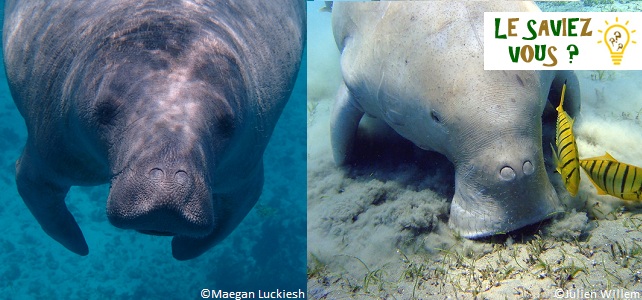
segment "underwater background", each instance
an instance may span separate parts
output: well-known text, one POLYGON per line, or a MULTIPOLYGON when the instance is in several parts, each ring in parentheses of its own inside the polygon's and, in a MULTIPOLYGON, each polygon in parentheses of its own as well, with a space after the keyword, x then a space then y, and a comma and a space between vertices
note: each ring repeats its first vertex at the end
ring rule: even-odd
POLYGON ((273 291, 277 289, 291 291, 306 290, 306 214, 305 191, 306 153, 305 103, 306 91, 306 55, 304 54, 301 68, 292 95, 275 129, 264 156, 265 172, 265 184, 259 201, 233 233, 222 242, 196 259, 185 261, 176 261, 171 254, 171 237, 150 236, 112 226, 107 219, 105 209, 109 186, 73 187, 67 196, 66 203, 82 229, 89 247, 89 255, 84 257, 72 253, 46 235, 29 211, 18 194, 15 183, 15 162, 21 152, 27 137, 24 121, 13 103, 7 84, 4 63, 0 68, 0 299, 200 299, 201 288, 228 291, 273 291))
MULTIPOLYGON (((308 195, 308 298, 317 299, 552 299, 558 296, 580 299, 585 291, 598 293, 597 298, 625 298, 624 292, 642 293, 642 203, 598 194, 582 169, 578 195, 571 198, 554 168, 550 145, 542 145, 548 175, 564 208, 564 213, 525 230, 488 240, 476 241, 464 239, 448 228, 449 209, 454 191, 454 167, 443 155, 422 150, 398 136, 378 136, 357 147, 363 157, 348 168, 337 168, 334 163, 330 141, 330 117, 341 77, 338 52, 331 28, 331 17, 322 1, 308 2, 308 195)), ((610 154, 621 162, 642 167, 642 71, 595 71, 576 71, 581 91, 581 112, 575 116, 574 132, 581 159, 610 154)), ((535 2, 544 11, 642 11, 642 1, 612 0, 586 0, 575 2, 535 2)), ((639 53, 627 53, 623 59, 639 59, 639 53)))

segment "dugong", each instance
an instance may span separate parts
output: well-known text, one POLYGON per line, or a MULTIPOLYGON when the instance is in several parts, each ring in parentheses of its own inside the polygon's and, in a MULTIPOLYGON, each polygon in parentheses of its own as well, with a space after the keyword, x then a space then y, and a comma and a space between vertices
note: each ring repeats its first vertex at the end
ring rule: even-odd
POLYGON ((111 184, 106 209, 109 221, 116 227, 136 230, 147 234, 172 236, 172 254, 178 261, 197 257, 230 234, 259 199, 263 183, 263 152, 292 89, 300 63, 305 37, 305 3, 300 0, 277 0, 265 1, 243 0, 201 1, 123 0, 87 1, 62 0, 50 1, 25 1, 7 0, 5 7, 3 38, 4 60, 12 96, 27 125, 28 138, 21 156, 16 163, 16 183, 20 195, 45 232, 68 249, 80 255, 88 255, 88 247, 80 228, 65 204, 65 197, 71 185, 111 184))
POLYGON ((545 219, 560 209, 558 197, 546 174, 542 146, 543 126, 542 117, 546 110, 553 113, 554 109, 547 99, 549 95, 558 103, 564 81, 568 80, 565 108, 572 116, 580 110, 579 83, 572 71, 483 71, 483 11, 538 11, 534 3, 525 1, 426 1, 422 2, 395 2, 335 3, 333 10, 333 33, 341 55, 341 67, 343 79, 331 117, 331 141, 336 164, 345 165, 360 154, 353 151, 357 130, 364 115, 381 123, 422 149, 436 151, 446 156, 455 166, 455 192, 451 205, 449 226, 465 238, 479 238, 512 231, 545 219))

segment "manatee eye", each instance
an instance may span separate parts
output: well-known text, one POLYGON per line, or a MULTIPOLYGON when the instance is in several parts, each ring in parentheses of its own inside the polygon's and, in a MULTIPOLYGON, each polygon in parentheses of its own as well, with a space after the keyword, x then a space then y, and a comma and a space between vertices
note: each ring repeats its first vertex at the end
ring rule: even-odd
POLYGON ((111 124, 113 119, 117 113, 118 106, 114 100, 110 98, 99 102, 95 107, 95 111, 94 113, 96 118, 100 124, 105 125, 111 124))
POLYGON ((232 136, 235 130, 235 124, 233 115, 229 114, 225 114, 219 118, 217 124, 217 131, 224 137, 228 138, 232 136))
POLYGON ((438 113, 434 110, 431 110, 431 117, 434 121, 438 123, 442 123, 441 118, 438 113))

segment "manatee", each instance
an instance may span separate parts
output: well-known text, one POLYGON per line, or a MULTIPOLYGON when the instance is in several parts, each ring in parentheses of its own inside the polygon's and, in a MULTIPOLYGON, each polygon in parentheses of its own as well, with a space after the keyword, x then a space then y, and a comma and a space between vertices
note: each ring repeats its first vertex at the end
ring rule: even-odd
POLYGON ((305 3, 299 0, 255 1, 251 0, 217 1, 115 1, 16 1, 6 1, 3 37, 4 60, 12 96, 27 126, 28 136, 24 149, 16 164, 16 183, 20 195, 45 232, 66 248, 80 255, 88 255, 88 247, 79 226, 66 206, 65 197, 72 185, 87 186, 110 183, 106 212, 109 220, 116 227, 153 235, 172 236, 172 254, 178 261, 197 257, 228 236, 257 202, 263 183, 263 153, 294 84, 304 45, 305 3))
POLYGON ((554 113, 551 100, 558 101, 564 81, 568 80, 565 108, 572 116, 580 110, 579 83, 572 71, 485 71, 483 63, 483 13, 487 11, 538 11, 534 3, 522 1, 427 1, 423 2, 395 2, 335 3, 333 9, 333 33, 341 55, 340 61, 343 79, 331 117, 331 141, 335 163, 344 166, 360 156, 354 152, 356 136, 362 120, 374 120, 422 149, 439 152, 448 158, 455 166, 455 190, 450 209, 449 226, 465 238, 479 238, 512 231, 545 219, 560 209, 559 199, 547 175, 542 148, 543 124, 542 117, 554 113))

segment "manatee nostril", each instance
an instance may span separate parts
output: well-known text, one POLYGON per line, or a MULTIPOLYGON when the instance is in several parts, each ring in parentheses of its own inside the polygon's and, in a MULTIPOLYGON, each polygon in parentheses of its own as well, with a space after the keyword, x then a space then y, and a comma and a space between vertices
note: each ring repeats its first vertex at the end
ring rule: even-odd
POLYGON ((164 175, 164 173, 161 169, 157 168, 154 168, 149 171, 149 177, 153 180, 161 180, 164 175))
POLYGON ((523 165, 523 171, 525 175, 529 175, 533 173, 534 172, 534 168, 533 164, 529 161, 525 161, 523 165))
POLYGON ((500 171, 500 175, 502 179, 508 181, 513 180, 516 176, 515 172, 511 167, 507 166, 504 166, 500 171))
POLYGON ((185 184, 189 181, 188 176, 186 172, 182 170, 178 170, 174 175, 176 182, 180 184, 185 184))

